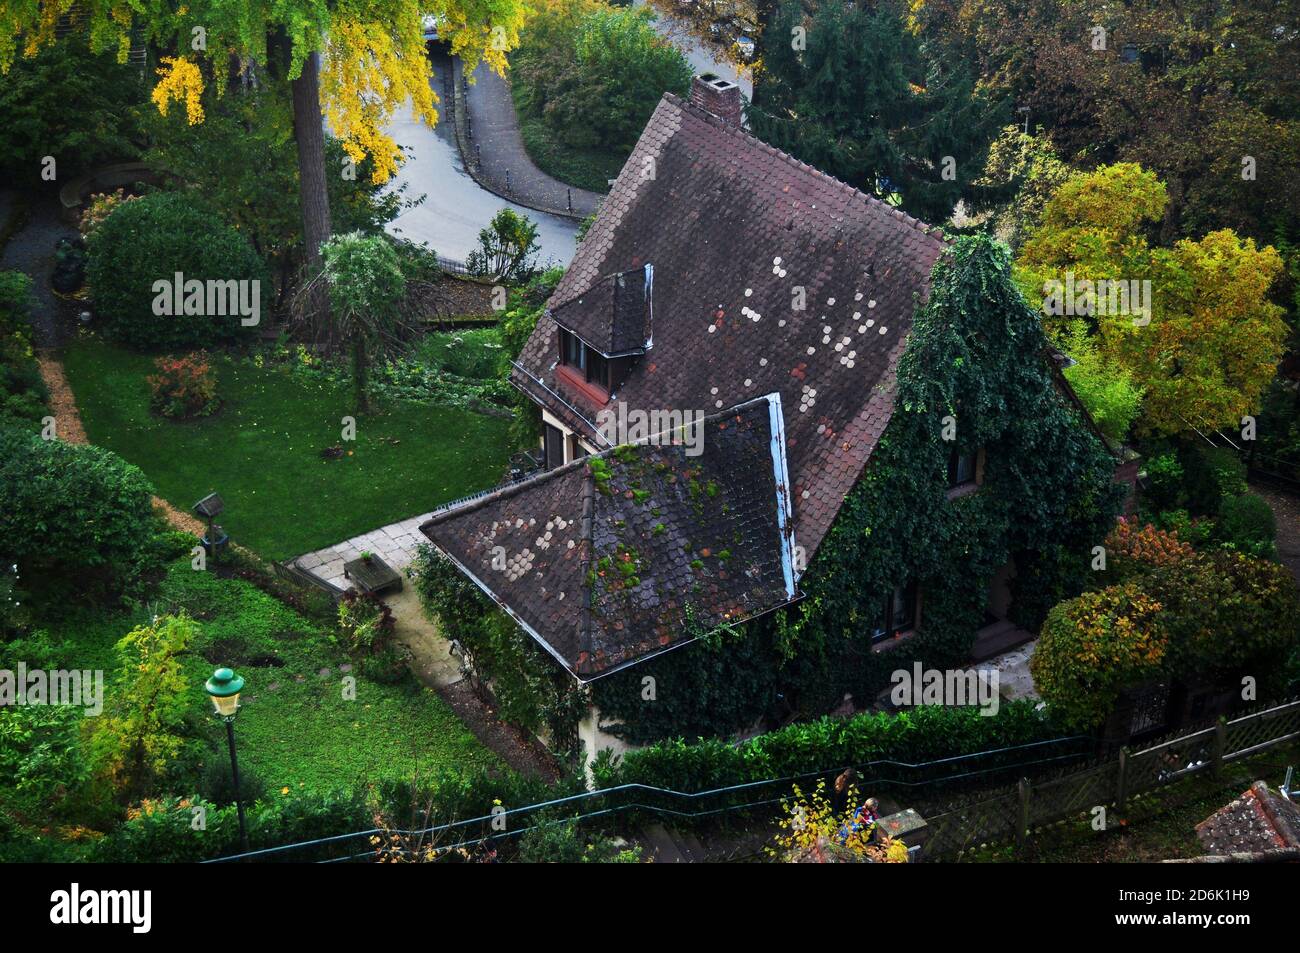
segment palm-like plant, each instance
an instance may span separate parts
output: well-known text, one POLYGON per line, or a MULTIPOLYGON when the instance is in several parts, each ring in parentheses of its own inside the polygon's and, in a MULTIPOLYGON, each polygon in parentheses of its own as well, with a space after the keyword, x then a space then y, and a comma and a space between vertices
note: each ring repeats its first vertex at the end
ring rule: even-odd
POLYGON ((406 329, 400 305, 406 292, 406 282, 399 257, 390 242, 382 236, 354 232, 333 238, 322 246, 323 269, 302 287, 297 300, 300 316, 323 284, 328 293, 330 305, 326 339, 319 342, 328 349, 347 347, 351 352, 353 379, 358 410, 363 413, 370 411, 368 387, 370 363, 391 352, 403 339, 406 329))

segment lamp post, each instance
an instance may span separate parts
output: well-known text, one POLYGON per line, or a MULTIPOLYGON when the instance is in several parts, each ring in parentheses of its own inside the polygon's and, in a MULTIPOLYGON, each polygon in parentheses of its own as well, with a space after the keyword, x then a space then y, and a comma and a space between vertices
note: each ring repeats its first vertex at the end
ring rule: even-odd
POLYGON ((234 788, 239 824, 242 849, 247 853, 248 843, 244 810, 239 789, 239 778, 235 746, 234 723, 239 708, 238 699, 246 681, 231 669, 223 667, 217 669, 205 684, 205 689, 212 700, 216 713, 226 724, 234 788))

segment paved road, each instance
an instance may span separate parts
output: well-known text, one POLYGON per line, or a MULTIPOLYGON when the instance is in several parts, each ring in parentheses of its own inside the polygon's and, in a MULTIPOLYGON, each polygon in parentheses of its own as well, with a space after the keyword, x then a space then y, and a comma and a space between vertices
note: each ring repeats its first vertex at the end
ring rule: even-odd
POLYGON ((595 210, 604 196, 580 188, 570 187, 536 167, 525 150, 508 80, 481 63, 474 73, 475 82, 468 86, 467 107, 472 124, 474 145, 481 149, 482 165, 480 176, 487 175, 487 184, 502 189, 509 183, 507 194, 527 202, 534 207, 564 211, 571 199, 573 212, 584 217, 595 210))
MULTIPOLYGON (((443 97, 438 126, 431 130, 406 107, 385 130, 402 146, 409 159, 394 179, 394 187, 407 184, 406 197, 427 196, 423 204, 404 212, 387 227, 389 232, 417 242, 424 242, 444 257, 462 260, 477 247, 478 233, 502 207, 509 207, 538 223, 541 265, 553 262, 568 266, 576 248, 577 222, 514 205, 480 186, 465 170, 454 139, 450 97, 443 97)), ((443 70, 451 69, 445 57, 434 59, 435 87, 442 97, 443 70)))
MULTIPOLYGON (((540 263, 568 264, 576 248, 576 222, 514 205, 480 186, 465 170, 454 136, 450 97, 444 94, 444 76, 449 74, 451 64, 444 53, 434 53, 435 88, 443 98, 439 125, 431 131, 406 108, 387 128, 404 149, 409 159, 395 178, 394 185, 407 184, 407 197, 426 195, 425 203, 405 212, 389 225, 389 231, 429 246, 445 257, 463 260, 477 245, 477 234, 500 208, 509 207, 539 223, 540 263)), ((729 63, 715 59, 719 49, 692 36, 680 21, 660 13, 655 27, 682 50, 696 73, 712 72, 739 83, 746 97, 752 93, 752 83, 729 63)), ((476 129, 476 134, 485 147, 484 133, 476 129)), ((484 165, 492 161, 484 148, 484 165)))

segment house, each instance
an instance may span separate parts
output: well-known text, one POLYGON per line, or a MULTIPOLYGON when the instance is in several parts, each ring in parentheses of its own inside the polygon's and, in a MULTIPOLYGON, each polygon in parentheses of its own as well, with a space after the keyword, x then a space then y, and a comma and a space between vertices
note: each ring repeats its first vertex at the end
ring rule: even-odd
MULTIPOLYGON (((734 84, 707 75, 695 79, 689 101, 664 95, 517 361, 510 381, 541 408, 546 473, 434 514, 421 531, 579 681, 591 682, 677 649, 718 626, 752 621, 799 600, 802 579, 895 415, 896 379, 918 308, 928 299, 932 269, 952 245, 935 229, 762 143, 742 130, 740 91, 734 84)), ((871 618, 860 621, 872 646, 882 648, 919 628, 925 600, 914 577, 887 585, 871 618)), ((988 464, 984 447, 956 441, 945 447, 940 502, 977 494, 988 464)), ((1004 569, 987 584, 992 622, 1025 638, 1005 617, 1014 566, 1000 554, 1004 569)), ((1044 355, 1040 381, 1066 385, 1044 355)))
POLYGON ((1257 781, 1240 796, 1198 824, 1195 829, 1198 838, 1209 858, 1254 862, 1276 859, 1296 860, 1300 853, 1300 808, 1283 793, 1272 791, 1264 781, 1257 781))

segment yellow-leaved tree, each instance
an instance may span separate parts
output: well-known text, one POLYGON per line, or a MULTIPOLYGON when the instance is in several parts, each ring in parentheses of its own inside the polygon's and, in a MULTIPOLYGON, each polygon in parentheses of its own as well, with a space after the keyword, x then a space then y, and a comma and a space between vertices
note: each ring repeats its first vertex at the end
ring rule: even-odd
POLYGON ((124 62, 133 44, 146 43, 160 51, 162 65, 151 98, 164 114, 173 103, 183 103, 190 123, 203 121, 202 94, 207 87, 223 94, 235 63, 241 73, 271 63, 274 49, 289 48, 287 79, 291 82, 308 267, 320 265, 320 247, 331 233, 326 179, 323 116, 353 161, 372 157, 375 182, 387 181, 401 162, 400 148, 383 130, 395 111, 409 101, 418 117, 436 124, 438 99, 429 82, 433 74, 424 49, 423 18, 434 17, 440 34, 470 73, 483 60, 500 73, 530 11, 527 0, 238 0, 178 0, 172 3, 142 5, 128 0, 0 0, 0 75, 7 71, 17 55, 32 56, 56 41, 60 20, 86 35, 92 52, 114 49, 124 62))

